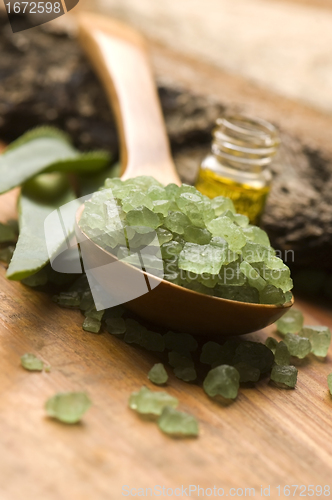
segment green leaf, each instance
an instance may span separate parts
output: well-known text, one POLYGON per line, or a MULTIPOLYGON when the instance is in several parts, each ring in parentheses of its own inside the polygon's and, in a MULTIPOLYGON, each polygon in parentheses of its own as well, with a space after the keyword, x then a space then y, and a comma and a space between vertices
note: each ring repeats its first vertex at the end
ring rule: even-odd
POLYGON ((70 136, 61 130, 50 126, 41 126, 30 130, 25 133, 6 147, 6 151, 13 150, 25 144, 30 141, 35 139, 48 137, 58 139, 71 144, 70 136))
POLYGON ((50 165, 46 170, 46 172, 52 172, 56 171, 70 173, 89 173, 94 174, 105 168, 109 164, 111 160, 111 156, 108 152, 104 151, 92 151, 90 152, 80 153, 74 158, 69 158, 65 160, 61 160, 57 162, 50 165))
POLYGON ((67 175, 57 172, 51 173, 43 173, 36 176, 30 179, 24 183, 23 187, 25 195, 32 199, 38 202, 46 203, 51 202, 55 200, 70 188, 70 183, 67 175))
POLYGON ((50 172, 56 171, 65 172, 97 172, 105 167, 110 161, 110 156, 108 152, 99 151, 84 153, 79 153, 70 143, 68 136, 59 130, 48 127, 42 127, 28 132, 11 144, 0 157, 0 194, 22 184, 29 179, 40 173, 45 171, 50 172))
MULTIPOLYGON (((49 253, 46 244, 44 229, 44 222, 47 216, 55 210, 65 204, 76 199, 75 193, 70 188, 51 202, 44 204, 36 201, 25 194, 23 190, 19 200, 19 215, 20 235, 11 261, 7 271, 7 278, 14 280, 22 280, 32 275, 44 267, 48 262, 50 257, 55 254, 58 249, 66 240, 67 235, 54 232, 52 241, 48 241, 48 245, 51 255, 49 253)), ((77 199, 77 208, 80 204, 77 199)), ((74 227, 74 221, 73 219, 72 231, 74 227)))

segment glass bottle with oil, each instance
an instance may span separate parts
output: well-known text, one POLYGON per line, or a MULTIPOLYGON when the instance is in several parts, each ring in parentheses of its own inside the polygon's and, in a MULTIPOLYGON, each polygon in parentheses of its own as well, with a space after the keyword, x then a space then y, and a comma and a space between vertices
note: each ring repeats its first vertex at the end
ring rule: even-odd
POLYGON ((252 224, 258 224, 270 189, 271 177, 269 166, 278 148, 280 141, 276 128, 271 124, 263 120, 250 118, 239 114, 226 114, 217 120, 216 125, 212 133, 213 137, 211 152, 204 159, 200 168, 196 184, 196 188, 201 192, 211 198, 221 195, 232 199, 237 212, 248 216, 252 224))

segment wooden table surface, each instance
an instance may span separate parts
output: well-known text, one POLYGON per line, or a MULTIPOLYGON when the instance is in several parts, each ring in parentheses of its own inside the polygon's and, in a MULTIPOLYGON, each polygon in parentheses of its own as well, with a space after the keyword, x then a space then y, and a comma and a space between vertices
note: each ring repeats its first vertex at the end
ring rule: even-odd
MULTIPOLYGON (((166 390, 180 399, 180 408, 197 416, 201 430, 199 439, 176 440, 163 435, 153 423, 140 418, 128 408, 128 395, 145 384, 152 387, 147 378, 147 373, 155 359, 153 355, 128 345, 106 333, 95 335, 81 330, 82 318, 81 313, 58 308, 47 294, 5 279, 5 265, 0 265, 0 500, 116 500, 122 498, 122 485, 132 488, 162 486, 169 488, 194 485, 204 488, 224 488, 226 497, 235 494, 230 488, 255 488, 256 497, 260 496, 260 488, 271 486, 270 498, 278 498, 276 485, 332 485, 332 434, 331 430, 332 400, 327 388, 326 377, 332 370, 331 355, 323 362, 313 358, 299 362, 299 376, 296 390, 284 390, 272 387, 265 378, 253 388, 241 388, 237 400, 225 407, 208 398, 200 387, 187 384, 171 376, 166 390), (67 426, 47 418, 43 409, 45 400, 57 391, 87 390, 94 404, 79 425, 67 426), (25 371, 20 365, 20 355, 31 351, 52 365, 51 373, 33 373, 25 371)), ((296 302, 305 314, 307 323, 332 325, 332 314, 324 309, 302 302, 296 302)), ((14 197, 11 193, 0 197, 0 214, 3 222, 12 216, 15 210, 14 197)), ((250 336, 262 339, 275 331, 274 327, 250 336)), ((199 498, 193 492, 191 498, 199 498)))

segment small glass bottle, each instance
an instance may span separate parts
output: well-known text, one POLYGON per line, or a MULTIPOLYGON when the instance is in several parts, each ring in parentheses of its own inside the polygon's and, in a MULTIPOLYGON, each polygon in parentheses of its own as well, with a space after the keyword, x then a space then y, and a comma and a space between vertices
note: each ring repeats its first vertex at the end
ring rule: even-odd
POLYGON ((280 143, 278 132, 272 124, 260 119, 254 119, 238 114, 225 114, 216 121, 216 126, 212 133, 213 137, 211 153, 206 156, 202 162, 195 187, 201 192, 211 198, 221 195, 232 199, 237 212, 248 216, 252 224, 258 224, 270 189, 271 177, 269 166, 277 150, 280 143))

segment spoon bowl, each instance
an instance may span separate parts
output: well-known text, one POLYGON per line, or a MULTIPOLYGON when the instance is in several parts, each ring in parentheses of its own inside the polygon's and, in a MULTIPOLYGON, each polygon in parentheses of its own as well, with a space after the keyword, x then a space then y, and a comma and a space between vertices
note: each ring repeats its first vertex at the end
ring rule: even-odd
POLYGON ((127 308, 151 323, 177 331, 199 335, 216 336, 226 336, 246 334, 263 328, 273 323, 283 315, 293 304, 293 300, 281 306, 248 303, 224 299, 206 295, 192 291, 157 277, 120 260, 92 241, 82 230, 78 224, 84 207, 82 205, 77 213, 76 222, 76 233, 80 246, 85 269, 93 275, 94 280, 103 290, 106 296, 112 296, 118 304, 124 303, 127 308), (138 296, 132 300, 127 299, 132 294, 138 296), (145 285, 145 293, 140 294, 145 285))
MULTIPOLYGON (((137 32, 120 23, 89 13, 79 15, 79 37, 82 45, 103 82, 116 118, 120 140, 122 176, 123 180, 141 175, 151 175, 163 184, 174 183, 181 184, 171 156, 163 118, 151 71, 144 41, 137 32)), ((96 244, 80 229, 79 222, 84 207, 77 211, 76 226, 76 233, 81 249, 85 269, 105 292, 116 299, 116 303, 125 303, 127 307, 141 317, 152 323, 178 331, 202 335, 216 335, 225 336, 246 334, 265 327, 280 318, 293 304, 293 300, 281 306, 256 304, 234 301, 206 295, 189 290, 157 277, 120 260, 96 244), (145 288, 143 293, 138 293, 135 287, 143 283, 145 288)))

